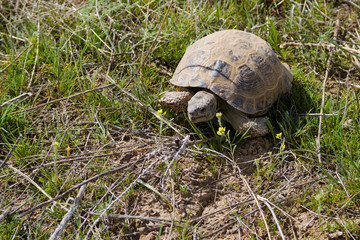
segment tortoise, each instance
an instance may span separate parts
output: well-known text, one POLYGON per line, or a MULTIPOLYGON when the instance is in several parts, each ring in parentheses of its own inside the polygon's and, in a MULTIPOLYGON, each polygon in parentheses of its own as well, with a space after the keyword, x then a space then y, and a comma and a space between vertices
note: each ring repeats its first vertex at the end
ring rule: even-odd
POLYGON ((176 91, 166 92, 158 102, 161 106, 179 111, 187 111, 189 120, 195 123, 208 121, 214 118, 217 112, 222 112, 222 119, 231 124, 235 130, 244 133, 250 128, 249 133, 253 136, 264 136, 270 132, 264 116, 280 95, 291 91, 293 77, 288 65, 280 61, 268 43, 254 34, 238 30, 222 30, 202 38, 187 48, 185 53, 177 67, 170 82, 177 87, 176 91))

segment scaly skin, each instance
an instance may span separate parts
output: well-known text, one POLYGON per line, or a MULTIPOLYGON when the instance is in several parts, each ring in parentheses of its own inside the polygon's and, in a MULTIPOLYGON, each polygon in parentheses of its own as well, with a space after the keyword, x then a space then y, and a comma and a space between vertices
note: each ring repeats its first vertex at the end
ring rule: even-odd
POLYGON ((188 91, 184 91, 180 92, 168 92, 158 101, 162 106, 173 109, 177 111, 186 111, 187 108, 189 120, 195 123, 209 121, 214 118, 218 111, 222 112, 224 120, 228 122, 239 132, 244 133, 249 129, 249 134, 252 136, 265 136, 270 132, 264 117, 250 118, 245 114, 229 105, 214 94, 206 91, 199 91, 194 95, 188 91))
POLYGON ((169 108, 174 110, 178 112, 186 111, 188 106, 188 103, 191 98, 194 94, 189 91, 172 91, 170 92, 166 92, 159 101, 158 101, 161 106, 165 108, 169 108))

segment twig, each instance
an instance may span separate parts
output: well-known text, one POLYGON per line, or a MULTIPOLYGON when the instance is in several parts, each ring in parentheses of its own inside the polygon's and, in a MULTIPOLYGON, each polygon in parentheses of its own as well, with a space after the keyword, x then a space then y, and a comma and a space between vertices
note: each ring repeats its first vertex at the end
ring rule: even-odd
POLYGON ((0 105, 0 109, 9 104, 15 101, 20 100, 20 99, 28 96, 28 97, 32 96, 32 93, 28 92, 30 93, 24 93, 12 99, 9 99, 11 100, 5 102, 0 105))
POLYGON ((202 236, 202 239, 206 239, 215 234, 232 225, 233 225, 239 221, 235 220, 231 222, 225 225, 224 225, 218 229, 217 229, 214 231, 204 236, 202 236))
POLYGON ((33 79, 35 72, 36 67, 39 55, 40 36, 41 32, 40 34, 40 15, 38 15, 37 33, 38 34, 37 37, 36 55, 35 57, 34 64, 31 75, 31 77, 28 84, 27 89, 31 89, 30 88, 32 84, 33 79))
POLYGON ((56 240, 62 233, 67 224, 71 218, 75 211, 78 207, 84 195, 87 184, 86 184, 82 186, 81 187, 77 196, 74 200, 74 204, 64 216, 62 220, 56 229, 50 237, 49 240, 56 240))
MULTIPOLYGON (((266 219, 264 213, 256 196, 252 190, 248 182, 245 178, 241 171, 241 170, 235 162, 234 160, 221 153, 217 152, 213 150, 209 149, 209 151, 215 152, 220 156, 221 156, 225 159, 230 162, 230 163, 237 171, 241 179, 245 185, 248 190, 249 193, 256 203, 256 204, 264 222, 265 227, 267 231, 268 237, 268 239, 272 240, 271 236, 268 224, 267 225, 266 219)), ((236 220, 235 222, 237 222, 236 220)))
POLYGON ((4 160, 0 166, 0 170, 1 169, 6 165, 6 163, 10 157, 15 148, 20 140, 23 136, 20 134, 20 135, 17 139, 15 143, 10 151, 7 155, 4 160))
MULTIPOLYGON (((159 226, 151 228, 144 229, 146 230, 134 232, 122 235, 120 235, 118 239, 127 239, 129 237, 134 237, 132 236, 140 235, 145 233, 154 231, 158 231, 158 230, 163 228, 163 226, 159 226)), ((133 238, 129 238, 131 239, 133 238)))
MULTIPOLYGON (((160 159, 156 159, 156 160, 143 170, 132 183, 130 183, 128 187, 114 200, 108 205, 94 222, 90 227, 85 238, 86 239, 88 239, 88 237, 95 225, 97 225, 100 220, 105 216, 106 216, 107 211, 117 202, 129 191, 138 183, 139 179, 140 179, 151 169, 160 161, 160 159)), ((155 150, 148 154, 147 154, 145 158, 150 159, 160 152, 164 150, 161 148, 158 149, 155 149, 155 150)), ((179 155, 184 151, 185 147, 180 147, 173 156, 179 155)), ((186 143, 185 139, 187 139, 186 136, 182 143, 186 143)))
MULTIPOLYGON (((55 164, 68 163, 75 161, 80 162, 80 161, 84 161, 89 159, 89 156, 80 156, 76 157, 66 157, 58 158, 58 161, 54 162, 55 161, 28 168, 20 170, 23 172, 29 171, 46 167, 50 166, 55 164)), ((132 153, 133 152, 138 152, 145 151, 142 149, 132 149, 132 150, 116 152, 111 153, 107 154, 101 154, 93 156, 93 158, 102 158, 116 155, 132 153)), ((0 180, 1 179, 14 174, 6 174, 8 175, 4 175, 0 176, 0 180)), ((53 155, 51 155, 48 157, 53 157, 53 155)), ((93 152, 90 153, 93 154, 93 152)))
POLYGON ((339 215, 342 210, 343 212, 343 210, 349 203, 353 203, 353 199, 360 194, 360 191, 358 191, 358 192, 354 194, 350 197, 349 198, 345 204, 337 210, 337 212, 339 215))
POLYGON ((110 87, 114 86, 114 84, 110 84, 108 85, 102 86, 92 89, 88 90, 66 97, 54 100, 46 103, 40 104, 36 106, 30 108, 15 112, 13 114, 25 112, 33 110, 44 106, 47 105, 51 104, 65 100, 67 100, 84 94, 95 91, 110 87))
POLYGON ((303 113, 295 114, 293 115, 300 116, 324 116, 328 118, 332 116, 337 116, 341 111, 345 109, 349 106, 354 102, 356 101, 355 99, 349 102, 343 107, 336 111, 332 113, 326 114, 314 113, 310 113, 305 114, 303 113))
MULTIPOLYGON (((138 216, 127 215, 111 214, 106 214, 105 217, 111 219, 115 219, 119 220, 124 219, 136 219, 146 221, 159 222, 164 224, 169 225, 174 221, 173 219, 153 218, 154 217, 138 216)), ((100 216, 100 214, 98 213, 90 212, 90 214, 98 216, 100 216)), ((183 222, 184 220, 174 220, 176 221, 183 222)))
POLYGON ((336 83, 343 84, 344 85, 348 85, 358 89, 360 89, 360 85, 349 83, 344 82, 340 81, 336 81, 336 83))
MULTIPOLYGON (((61 194, 53 198, 52 199, 39 204, 31 208, 26 210, 17 216, 15 217, 20 218, 34 211, 59 199, 63 198, 76 189, 86 184, 106 175, 115 173, 122 170, 128 166, 127 164, 126 166, 122 166, 99 174, 84 181, 78 184, 61 194)), ((135 162, 135 164, 144 160, 141 158, 135 162)))
POLYGON ((265 198, 258 195, 257 198, 263 202, 267 206, 271 213, 275 221, 281 236, 283 240, 285 240, 286 239, 283 233, 279 222, 274 211, 268 202, 269 201, 265 198))
POLYGON ((360 11, 360 6, 354 3, 353 1, 349 0, 345 0, 343 1, 359 9, 360 11))
POLYGON ((53 198, 42 189, 38 184, 25 174, 23 173, 22 172, 11 165, 9 165, 9 168, 13 169, 12 170, 20 175, 30 182, 32 184, 41 192, 47 197, 49 198, 49 201, 55 201, 54 198, 53 198))
MULTIPOLYGON (((331 65, 333 51, 331 51, 327 62, 326 65, 326 70, 323 82, 322 89, 322 99, 320 112, 319 123, 318 131, 318 135, 316 139, 316 150, 318 154, 318 160, 320 163, 322 162, 321 157, 321 142, 320 137, 321 139, 322 125, 323 115, 325 104, 325 94, 327 81, 331 65)), ((336 25, 334 35, 334 40, 336 40, 338 34, 339 26, 340 28, 340 23, 339 18, 336 23, 336 25)))
POLYGON ((263 211, 258 200, 258 199, 252 190, 248 182, 245 178, 241 171, 241 170, 235 162, 231 159, 231 161, 230 161, 237 170, 240 177, 247 188, 250 194, 255 201, 256 204, 259 210, 263 220, 268 236, 268 239, 270 240, 272 239, 271 236, 268 224, 267 224, 265 216, 263 211))
MULTIPOLYGON (((107 211, 117 202, 129 191, 137 184, 139 179, 140 179, 151 169, 159 162, 159 159, 157 159, 152 163, 139 174, 135 180, 131 182, 127 188, 114 200, 105 208, 99 216, 93 223, 90 227, 85 238, 87 240, 90 233, 97 223, 105 216, 106 216, 107 211)), ((150 159, 163 150, 162 148, 158 148, 160 149, 156 149, 150 153, 146 154, 145 159, 150 159)))
POLYGON ((265 227, 267 231, 268 237, 270 240, 272 239, 271 236, 268 224, 267 224, 265 216, 263 211, 257 198, 251 188, 247 181, 240 171, 242 171, 236 166, 239 172, 239 174, 246 186, 247 187, 250 194, 252 196, 256 203, 262 217, 265 225, 265 227))
MULTIPOLYGON (((161 180, 161 186, 163 190, 166 194, 170 200, 174 201, 166 189, 164 185, 165 180, 166 176, 168 173, 174 162, 178 159, 180 155, 185 149, 189 140, 190 136, 191 135, 187 135, 184 139, 182 144, 181 146, 173 157, 170 163, 169 163, 167 168, 161 180)), ((175 203, 176 205, 176 202, 175 203)))
POLYGON ((317 116, 336 116, 339 114, 335 113, 326 114, 314 113, 296 113, 293 115, 303 117, 312 116, 316 117, 317 116))
POLYGON ((29 42, 29 40, 28 39, 24 39, 11 35, 10 35, 7 33, 0 32, 0 35, 5 35, 6 36, 14 39, 17 40, 24 42, 29 42))
POLYGON ((347 47, 334 45, 335 44, 328 44, 314 43, 290 42, 285 42, 278 47, 282 48, 286 48, 290 46, 300 47, 303 46, 318 47, 331 48, 335 48, 339 47, 344 50, 358 54, 360 54, 360 50, 355 49, 347 47))
POLYGON ((13 208, 9 207, 0 215, 0 222, 8 216, 12 209, 13 208))

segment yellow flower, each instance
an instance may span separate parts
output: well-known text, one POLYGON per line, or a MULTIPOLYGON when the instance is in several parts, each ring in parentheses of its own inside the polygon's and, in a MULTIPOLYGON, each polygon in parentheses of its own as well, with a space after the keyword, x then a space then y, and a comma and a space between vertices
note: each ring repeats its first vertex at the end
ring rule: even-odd
POLYGON ((220 136, 225 135, 225 127, 219 127, 218 131, 217 132, 218 135, 220 136))
POLYGON ((70 146, 68 146, 66 150, 67 150, 67 157, 69 157, 70 153, 70 146))
POLYGON ((283 151, 285 148, 285 143, 282 143, 280 146, 280 150, 283 151))
POLYGON ((164 113, 163 109, 159 109, 157 112, 157 114, 162 115, 164 115, 165 116, 167 112, 165 111, 164 113))
POLYGON ((216 117, 219 118, 223 117, 222 116, 222 114, 223 113, 220 112, 216 113, 216 117))
POLYGON ((276 137, 277 139, 281 139, 282 136, 282 132, 281 132, 277 134, 276 133, 276 137))
POLYGON ((53 144, 53 146, 54 148, 58 148, 60 144, 59 142, 55 141, 53 144))

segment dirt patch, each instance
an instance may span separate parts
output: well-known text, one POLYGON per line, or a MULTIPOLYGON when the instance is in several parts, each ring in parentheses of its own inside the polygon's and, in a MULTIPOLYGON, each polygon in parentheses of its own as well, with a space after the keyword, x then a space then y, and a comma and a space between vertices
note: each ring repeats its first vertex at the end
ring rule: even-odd
MULTIPOLYGON (((109 215, 102 220, 103 225, 98 227, 98 231, 108 231, 111 236, 126 239, 155 239, 159 236, 166 239, 185 238, 226 239, 250 239, 254 237, 268 239, 268 233, 265 227, 265 222, 269 227, 269 231, 274 240, 281 235, 269 207, 263 202, 267 200, 280 223, 282 232, 289 238, 304 239, 343 239, 338 231, 326 232, 326 225, 333 220, 322 210, 320 214, 298 202, 302 195, 310 196, 311 192, 322 186, 320 177, 286 151, 268 153, 272 149, 276 149, 271 144, 273 140, 266 138, 257 138, 245 139, 237 145, 233 161, 229 156, 211 151, 193 141, 184 142, 184 139, 176 139, 157 135, 149 130, 139 130, 135 131, 106 125, 111 141, 104 147, 97 138, 91 140, 92 145, 79 145, 77 150, 72 149, 69 159, 65 157, 66 149, 59 149, 56 161, 56 168, 63 185, 71 180, 73 186, 96 176, 102 176, 91 184, 83 202, 84 206, 81 215, 91 225, 94 221, 86 216, 104 211, 100 206, 108 206, 115 197, 122 196, 121 201, 117 201, 109 211, 109 215), (119 169, 111 174, 108 170, 119 169)), ((36 168, 31 175, 33 179, 46 179, 39 183, 42 188, 47 189, 47 182, 55 181, 46 177, 46 172, 53 171, 55 154, 50 151, 48 158, 36 156, 25 159, 36 168), (44 165, 38 166, 39 158, 44 165)), ((9 177, 5 179, 9 190, 14 189, 20 184, 24 190, 18 199, 22 199, 22 205, 16 211, 23 213, 36 205, 24 201, 31 196, 31 185, 21 177, 9 177)), ((48 232, 57 226, 51 220, 43 217, 64 209, 51 204, 47 207, 34 210, 29 219, 35 223, 40 216, 48 224, 48 232)), ((78 135, 89 138, 96 129, 87 121, 87 128, 82 127, 84 134, 78 135)), ((65 201, 64 206, 69 207, 72 200, 65 198, 58 201, 65 201)), ((30 172, 29 168, 21 168, 22 173, 30 172)), ((69 225, 66 231, 71 234, 73 228, 69 225)), ((341 216, 333 222, 341 221, 341 216)), ((13 210, 19 205, 13 204, 13 210)))

